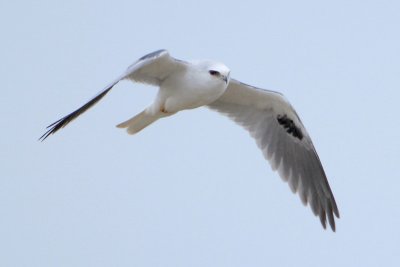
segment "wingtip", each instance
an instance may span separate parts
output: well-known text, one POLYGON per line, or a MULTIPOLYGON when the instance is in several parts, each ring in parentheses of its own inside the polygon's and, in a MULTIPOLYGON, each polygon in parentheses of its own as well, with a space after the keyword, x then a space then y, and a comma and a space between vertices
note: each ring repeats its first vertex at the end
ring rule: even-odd
POLYGON ((52 129, 49 129, 51 130, 46 131, 43 135, 39 137, 37 141, 43 142, 46 138, 47 139, 48 136, 52 134, 52 129))
POLYGON ((329 222, 331 230, 334 232, 336 232, 336 225, 334 219, 331 223, 331 221, 329 222))
POLYGON ((338 219, 340 218, 340 214, 338 209, 335 203, 335 206, 333 210, 333 211, 335 215, 338 219))

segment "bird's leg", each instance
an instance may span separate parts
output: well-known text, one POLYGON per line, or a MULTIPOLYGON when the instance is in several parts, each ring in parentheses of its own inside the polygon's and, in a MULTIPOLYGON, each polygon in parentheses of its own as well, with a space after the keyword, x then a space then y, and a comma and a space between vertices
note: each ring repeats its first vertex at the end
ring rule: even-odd
POLYGON ((159 111, 160 111, 159 116, 162 117, 168 117, 173 115, 177 112, 172 112, 167 110, 164 106, 162 106, 159 111))
POLYGON ((162 106, 160 110, 160 112, 165 113, 163 114, 167 114, 170 113, 166 110, 164 106, 162 106))
POLYGON ((154 105, 153 104, 152 112, 154 112, 154 114, 159 114, 159 116, 164 117, 170 116, 176 113, 176 111, 171 111, 171 108, 169 104, 167 103, 168 101, 164 100, 166 101, 157 101, 159 102, 154 105))
POLYGON ((166 107, 165 109, 165 104, 163 105, 161 105, 160 110, 161 113, 167 116, 174 114, 174 112, 171 112, 167 111, 166 107))

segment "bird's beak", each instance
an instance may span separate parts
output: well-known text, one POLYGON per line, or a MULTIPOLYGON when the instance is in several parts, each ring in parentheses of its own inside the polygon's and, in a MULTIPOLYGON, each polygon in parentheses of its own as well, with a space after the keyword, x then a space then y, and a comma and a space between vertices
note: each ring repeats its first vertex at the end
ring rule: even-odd
POLYGON ((222 79, 226 82, 224 83, 228 83, 228 76, 223 76, 222 79))

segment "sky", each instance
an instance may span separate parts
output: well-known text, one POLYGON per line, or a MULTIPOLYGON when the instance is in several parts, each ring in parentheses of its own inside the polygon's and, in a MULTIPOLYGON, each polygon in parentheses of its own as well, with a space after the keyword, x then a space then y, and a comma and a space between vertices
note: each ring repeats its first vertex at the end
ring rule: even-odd
POLYGON ((0 199, 0 266, 172 266, 400 266, 400 203, 398 199, 400 183, 400 125, 398 106, 400 94, 400 33, 400 5, 398 1, 186 1, 17 1, 0 2, 0 75, 2 82, 0 102, 0 199), (323 229, 319 221, 269 166, 248 133, 227 119, 204 108, 184 112, 159 121, 133 137, 114 126, 139 112, 153 101, 157 88, 121 81, 100 103, 64 129, 43 142, 37 142, 46 126, 83 104, 140 57, 160 48, 168 49, 173 57, 185 60, 209 58, 224 62, 231 70, 232 77, 249 84, 282 92, 296 109, 312 138, 326 172, 341 214, 336 233, 323 229))

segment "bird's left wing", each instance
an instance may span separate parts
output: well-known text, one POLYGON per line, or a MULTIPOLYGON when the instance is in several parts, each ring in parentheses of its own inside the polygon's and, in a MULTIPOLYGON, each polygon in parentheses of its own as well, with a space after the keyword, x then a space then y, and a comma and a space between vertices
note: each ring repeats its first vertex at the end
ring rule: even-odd
POLYGON ((286 99, 279 93, 261 89, 242 83, 236 80, 231 80, 225 93, 216 101, 210 104, 209 108, 224 114, 249 131, 256 141, 264 156, 270 163, 273 169, 278 171, 282 179, 288 182, 292 192, 298 192, 303 203, 309 203, 314 214, 318 216, 324 228, 326 227, 326 216, 332 229, 335 230, 334 214, 339 218, 339 212, 318 155, 306 130, 295 111, 286 99))
POLYGON ((49 135, 53 134, 68 124, 97 103, 120 81, 124 79, 129 79, 134 81, 158 86, 170 74, 178 68, 182 68, 186 66, 185 62, 172 58, 167 50, 158 50, 142 57, 129 67, 124 74, 119 77, 105 88, 93 98, 81 107, 57 121, 47 127, 48 130, 38 139, 42 141, 46 139, 49 135))

